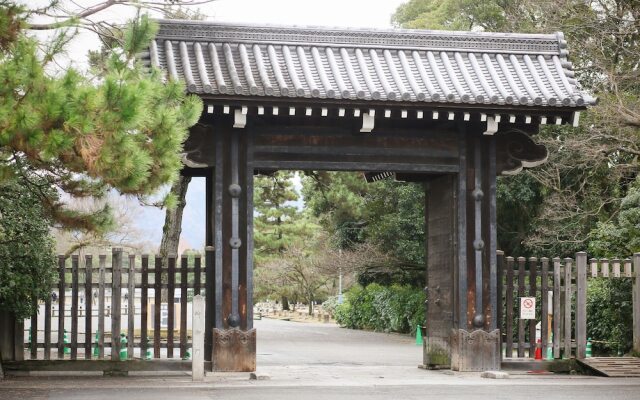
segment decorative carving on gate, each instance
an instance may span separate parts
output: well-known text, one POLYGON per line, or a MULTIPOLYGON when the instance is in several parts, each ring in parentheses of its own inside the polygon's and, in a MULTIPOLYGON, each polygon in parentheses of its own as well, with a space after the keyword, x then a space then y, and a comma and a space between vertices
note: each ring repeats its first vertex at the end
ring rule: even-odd
POLYGON ((453 329, 451 336, 451 369, 464 372, 475 371, 499 370, 501 362, 500 349, 500 330, 498 329, 489 332, 482 330, 475 330, 470 332, 462 329, 453 329))
POLYGON ((515 130, 503 131, 496 135, 496 165, 498 174, 509 175, 514 175, 520 172, 524 167, 531 168, 545 163, 548 157, 548 151, 544 145, 538 144, 524 131, 513 129, 515 130))

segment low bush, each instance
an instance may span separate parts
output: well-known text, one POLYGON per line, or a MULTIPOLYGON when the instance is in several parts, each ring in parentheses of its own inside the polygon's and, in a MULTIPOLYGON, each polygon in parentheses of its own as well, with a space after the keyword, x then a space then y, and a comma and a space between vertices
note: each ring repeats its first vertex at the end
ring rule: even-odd
POLYGON ((364 329, 388 332, 415 333, 416 325, 425 325, 425 310, 424 306, 425 296, 422 290, 413 287, 400 285, 384 286, 374 283, 365 287, 355 286, 345 293, 344 302, 336 306, 334 316, 339 325, 353 329, 364 329))

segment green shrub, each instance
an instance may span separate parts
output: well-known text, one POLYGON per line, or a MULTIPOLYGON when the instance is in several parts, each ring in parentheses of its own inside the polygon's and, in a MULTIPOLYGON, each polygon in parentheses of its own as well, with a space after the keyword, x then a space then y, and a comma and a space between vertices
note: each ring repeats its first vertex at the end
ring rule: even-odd
POLYGON ((632 321, 632 278, 600 278, 590 280, 588 285, 587 302, 587 334, 594 341, 593 346, 594 353, 603 355, 608 354, 615 355, 619 350, 625 353, 631 350, 633 342, 632 321))
POLYGON ((353 329, 364 329, 389 332, 414 333, 417 325, 425 325, 425 310, 424 306, 425 296, 422 290, 408 286, 395 285, 389 286, 383 286, 374 283, 365 287, 355 286, 345 293, 344 303, 336 306, 334 316, 336 320, 341 326, 353 329))

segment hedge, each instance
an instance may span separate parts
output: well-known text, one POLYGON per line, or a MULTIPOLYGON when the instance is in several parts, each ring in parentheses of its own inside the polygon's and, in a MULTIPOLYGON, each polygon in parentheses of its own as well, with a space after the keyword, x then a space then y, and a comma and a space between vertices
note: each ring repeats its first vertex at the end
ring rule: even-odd
POLYGON ((342 326, 353 329, 362 329, 388 332, 415 333, 416 325, 425 325, 425 312, 424 303, 426 298, 423 291, 415 287, 397 285, 383 286, 373 283, 365 287, 355 286, 345 293, 344 302, 336 306, 334 316, 337 323, 342 326))

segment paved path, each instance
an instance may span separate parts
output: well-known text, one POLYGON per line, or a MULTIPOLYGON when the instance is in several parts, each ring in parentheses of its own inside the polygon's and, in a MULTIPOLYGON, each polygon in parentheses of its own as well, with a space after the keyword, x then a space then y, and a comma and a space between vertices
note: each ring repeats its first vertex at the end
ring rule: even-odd
POLYGON ((391 399, 395 400, 432 399, 442 400, 475 399, 543 400, 559 399, 636 400, 640 398, 640 379, 615 379, 584 376, 541 376, 517 375, 505 380, 481 379, 478 373, 454 373, 450 371, 425 371, 416 367, 421 358, 421 350, 410 337, 398 335, 346 330, 327 324, 289 322, 265 319, 256 323, 258 334, 258 370, 270 374, 271 380, 250 381, 246 373, 209 374, 204 383, 193 384, 187 374, 157 377, 136 376, 121 378, 41 376, 37 377, 14 377, 0 383, 0 400, 30 400, 34 399, 71 400, 206 400, 212 399, 247 400, 326 400, 330 399, 363 400, 391 399))
POLYGON ((382 366, 404 366, 413 368, 422 362, 422 346, 416 346, 414 338, 404 335, 360 331, 340 328, 335 324, 292 322, 265 318, 254 323, 257 333, 257 363, 259 367, 298 365, 309 365, 382 366))

